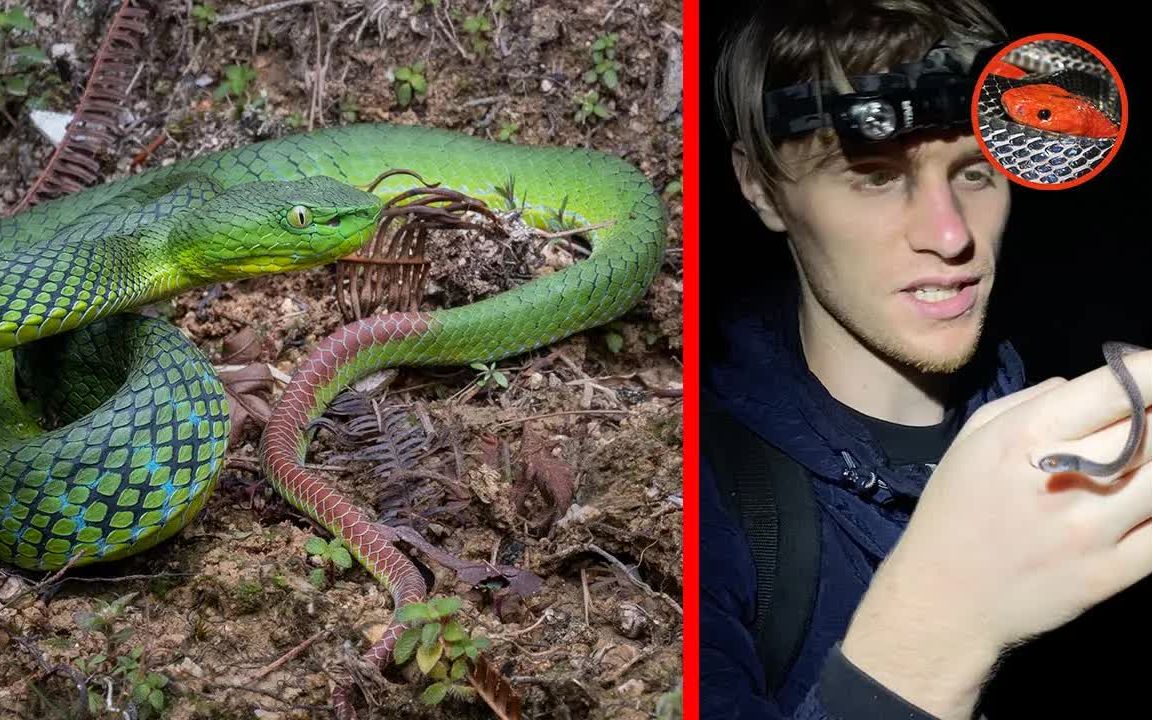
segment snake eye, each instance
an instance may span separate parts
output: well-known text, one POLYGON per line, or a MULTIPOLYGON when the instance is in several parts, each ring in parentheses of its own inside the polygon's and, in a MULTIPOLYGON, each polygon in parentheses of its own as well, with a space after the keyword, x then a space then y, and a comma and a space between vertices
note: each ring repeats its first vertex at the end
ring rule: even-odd
POLYGON ((310 209, 304 206, 297 205, 291 208, 288 214, 288 221, 293 227, 300 228, 304 228, 312 222, 312 215, 310 209))
POLYGON ((1037 115, 1040 120, 1045 121, 1051 118, 1051 112, 1049 109, 1045 108, 1038 111, 1037 115))

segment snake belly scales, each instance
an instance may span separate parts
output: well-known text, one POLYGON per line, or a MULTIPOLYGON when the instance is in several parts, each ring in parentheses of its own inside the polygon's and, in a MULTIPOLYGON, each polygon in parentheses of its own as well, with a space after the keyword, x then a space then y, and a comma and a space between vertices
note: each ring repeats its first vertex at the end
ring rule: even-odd
MULTIPOLYGON (((343 126, 204 155, 43 203, 0 223, 0 561, 38 571, 122 558, 151 547, 179 531, 202 509, 222 468, 229 428, 225 394, 209 360, 170 323, 122 311, 217 281, 326 264, 354 251, 370 236, 383 201, 409 188, 394 174, 369 194, 364 189, 385 170, 401 168, 494 205, 510 179, 527 194, 522 218, 539 227, 560 208, 578 225, 591 226, 592 253, 564 269, 466 306, 428 312, 381 315, 351 323, 323 341, 299 368, 278 401, 261 440, 262 467, 277 492, 345 542, 358 561, 391 591, 396 607, 424 596, 424 581, 384 529, 304 466, 310 424, 339 392, 360 377, 386 367, 490 362, 536 348, 619 317, 639 300, 659 270, 664 253, 666 217, 660 196, 641 171, 618 157, 592 150, 497 143, 444 130, 382 123, 343 126), (54 420, 54 430, 37 426, 42 417, 54 420)), ((402 628, 394 625, 370 652, 384 660, 402 628)))

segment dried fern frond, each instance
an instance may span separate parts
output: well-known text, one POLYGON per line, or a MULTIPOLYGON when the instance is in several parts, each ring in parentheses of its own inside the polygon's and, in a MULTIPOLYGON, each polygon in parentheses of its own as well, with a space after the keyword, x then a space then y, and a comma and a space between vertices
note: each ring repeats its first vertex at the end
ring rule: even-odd
POLYGON ((128 100, 127 95, 139 57, 141 42, 148 32, 149 10, 139 4, 140 0, 124 0, 112 20, 93 62, 93 68, 81 100, 61 142, 36 180, 11 214, 17 213, 39 202, 75 192, 95 183, 100 177, 99 155, 111 145, 119 128, 118 114, 128 100))
POLYGON ((500 720, 521 720, 521 698, 517 695, 509 682, 491 662, 481 652, 475 660, 475 668, 468 678, 470 683, 493 711, 500 720))

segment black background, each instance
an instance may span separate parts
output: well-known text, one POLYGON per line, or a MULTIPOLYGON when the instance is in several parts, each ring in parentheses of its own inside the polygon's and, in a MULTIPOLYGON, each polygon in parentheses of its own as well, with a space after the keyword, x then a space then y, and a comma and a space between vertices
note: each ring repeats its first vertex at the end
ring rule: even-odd
MULTIPOLYGON (((1023 356, 1030 384, 1054 375, 1071 378, 1102 365, 1101 342, 1118 339, 1152 347, 1152 249, 1149 144, 1149 43, 1139 11, 1115 4, 1084 6, 1074 14, 1045 12, 1033 2, 989 3, 1013 39, 1039 33, 1061 33, 1082 39, 1102 52, 1118 70, 1127 92, 1129 121, 1119 152, 1099 175, 1078 187, 1059 191, 1032 190, 1012 183, 1013 198, 989 316, 991 333, 1005 333, 1023 356)), ((1152 717, 1152 607, 1152 581, 1146 580, 1065 626, 1026 645, 1011 655, 989 689, 988 720, 1011 718, 1152 717)), ((711 77, 717 33, 737 3, 703 3, 701 10, 701 280, 702 360, 707 363, 715 339, 713 318, 750 288, 769 287, 791 263, 782 236, 769 233, 747 207, 733 178, 729 153, 713 110, 711 77)))

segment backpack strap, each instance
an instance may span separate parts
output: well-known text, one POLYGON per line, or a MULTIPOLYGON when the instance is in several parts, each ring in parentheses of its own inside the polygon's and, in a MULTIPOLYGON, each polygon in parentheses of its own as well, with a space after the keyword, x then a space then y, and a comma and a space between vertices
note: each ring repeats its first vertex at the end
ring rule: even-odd
POLYGON ((701 387, 701 451, 713 468, 721 498, 732 517, 739 522, 746 535, 756 569, 757 583, 755 621, 752 630, 770 695, 782 685, 808 631, 816 593, 821 550, 819 515, 807 470, 758 436, 724 409, 713 393, 701 387))

